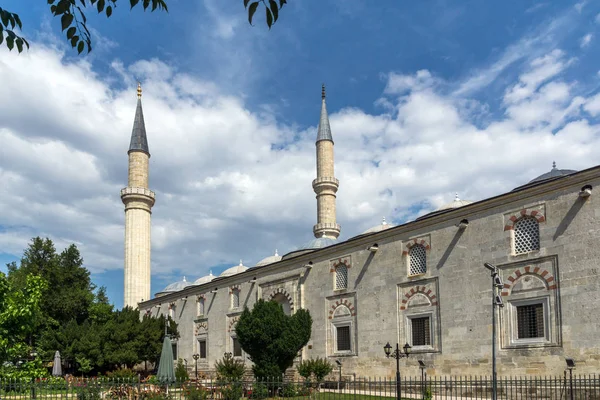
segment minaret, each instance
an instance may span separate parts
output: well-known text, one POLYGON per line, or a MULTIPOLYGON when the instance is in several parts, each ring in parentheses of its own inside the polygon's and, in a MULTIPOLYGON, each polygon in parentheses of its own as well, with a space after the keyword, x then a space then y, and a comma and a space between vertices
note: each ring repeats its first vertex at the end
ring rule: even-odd
POLYGON ((325 84, 322 87, 322 105, 316 143, 317 177, 312 183, 313 188, 316 194, 317 202, 317 224, 313 226, 313 231, 316 238, 324 237, 335 239, 340 235, 340 225, 336 223, 336 193, 339 186, 339 182, 334 176, 334 152, 333 148, 334 144, 332 136, 326 106, 325 84))
POLYGON ((121 198, 125 206, 125 240, 124 273, 124 307, 129 306, 135 309, 140 301, 150 300, 151 242, 151 209, 155 202, 155 194, 148 187, 149 163, 150 154, 149 152, 141 101, 142 91, 141 86, 138 82, 137 95, 138 99, 128 155, 129 160, 128 169, 128 186, 121 190, 121 198))

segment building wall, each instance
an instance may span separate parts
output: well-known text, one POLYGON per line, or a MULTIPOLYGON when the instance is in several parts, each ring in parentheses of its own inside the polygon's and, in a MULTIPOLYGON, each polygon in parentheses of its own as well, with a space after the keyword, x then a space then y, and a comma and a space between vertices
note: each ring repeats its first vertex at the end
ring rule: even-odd
POLYGON ((225 351, 232 351, 230 339, 236 320, 245 305, 251 308, 257 298, 276 297, 290 302, 292 312, 300 307, 310 310, 313 320, 312 338, 301 354, 305 357, 326 357, 342 361, 343 374, 362 376, 394 376, 396 361, 384 358, 383 347, 388 341, 392 344, 411 342, 409 318, 428 315, 431 323, 431 347, 415 347, 410 358, 401 360, 402 373, 410 375, 420 375, 417 360, 425 360, 430 375, 491 374, 491 277, 482 264, 486 261, 497 266, 505 286, 502 290, 503 308, 499 311, 498 370, 499 375, 537 374, 561 374, 565 366, 564 357, 574 357, 579 373, 597 371, 600 366, 600 345, 596 335, 600 327, 596 313, 600 281, 598 277, 600 199, 596 193, 585 199, 578 196, 582 185, 600 185, 600 166, 571 176, 503 195, 376 233, 357 237, 333 246, 239 274, 142 303, 140 307, 154 315, 167 312, 169 302, 175 303, 175 320, 180 324, 179 354, 192 367, 196 334, 208 336, 208 359, 199 365, 200 370, 211 369, 225 351), (534 299, 544 305, 547 339, 515 340, 516 313, 514 305, 527 304, 534 299), (540 249, 515 256, 513 245, 515 221, 522 217, 535 218, 539 227, 540 249), (350 326, 352 349, 349 353, 336 354, 334 324, 350 326), (411 247, 416 245, 425 248, 427 272, 409 277, 411 247), (336 267, 347 268, 347 289, 335 290, 336 267), (230 290, 239 286, 241 308, 230 309, 230 290), (205 318, 197 318, 196 295, 205 294, 205 318), (468 218, 468 227, 462 231, 456 224, 468 218), (379 244, 376 253, 366 249, 375 243, 379 244), (217 286, 217 294, 208 293, 217 286), (312 268, 304 267, 311 260, 312 268), (256 283, 248 282, 256 276, 256 283))

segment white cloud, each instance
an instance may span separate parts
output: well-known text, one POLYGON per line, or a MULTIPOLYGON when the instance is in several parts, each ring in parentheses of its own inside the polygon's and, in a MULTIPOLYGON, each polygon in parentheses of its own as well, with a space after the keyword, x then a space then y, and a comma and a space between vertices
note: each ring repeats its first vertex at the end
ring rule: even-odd
POLYGON ((580 2, 579 2, 574 5, 574 7, 578 13, 581 13, 584 7, 587 3, 587 1, 585 0, 580 2))
POLYGON ((597 14, 595 18, 595 22, 600 24, 600 13, 598 14, 597 14))
MULTIPOLYGON (((86 62, 67 63, 60 52, 36 44, 29 52, 18 57, 6 51, 0 51, 0 73, 4 80, 0 88, 0 228, 0 247, 18 256, 32 235, 50 235, 60 248, 72 241, 78 241, 88 267, 94 270, 122 268, 123 208, 118 195, 127 178, 127 150, 135 106, 135 78, 143 80, 143 100, 151 157, 150 186, 158 194, 153 213, 153 273, 163 275, 184 274, 194 278, 207 273, 210 267, 220 263, 235 263, 241 258, 250 265, 277 249, 284 253, 310 239, 317 209, 310 182, 315 177, 314 141, 320 104, 314 104, 315 126, 303 131, 281 123, 265 108, 260 114, 249 112, 241 98, 223 95, 215 84, 181 72, 160 60, 140 60, 131 65, 113 64, 121 90, 108 85, 86 62)), ((386 87, 388 110, 380 115, 353 108, 329 111, 336 147, 336 175, 341 181, 338 197, 338 217, 344 239, 378 223, 383 215, 401 221, 450 201, 458 191, 461 198, 476 200, 505 192, 550 169, 553 159, 565 168, 586 169, 600 143, 599 126, 578 113, 580 109, 593 116, 600 114, 599 97, 578 98, 573 83, 559 80, 560 73, 571 65, 560 51, 551 51, 528 64, 517 81, 506 85, 504 109, 488 111, 489 105, 445 93, 449 84, 425 69, 412 74, 389 74, 386 87), (485 127, 476 122, 481 112, 489 113, 485 127)))
POLYGON ((580 47, 583 48, 588 47, 591 42, 593 38, 593 34, 589 33, 587 34, 581 38, 580 43, 580 47))

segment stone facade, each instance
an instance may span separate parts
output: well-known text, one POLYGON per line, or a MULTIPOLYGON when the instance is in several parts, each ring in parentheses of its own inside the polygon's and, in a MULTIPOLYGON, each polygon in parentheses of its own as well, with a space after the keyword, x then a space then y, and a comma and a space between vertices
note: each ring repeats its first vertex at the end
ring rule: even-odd
POLYGON ((426 361, 429 375, 490 374, 491 368, 491 279, 483 263, 488 262, 498 266, 504 284, 501 293, 505 305, 499 312, 498 375, 538 374, 562 374, 565 357, 574 357, 579 373, 596 372, 600 366, 600 343, 596 336, 600 326, 597 315, 600 280, 598 273, 600 257, 600 198, 596 195, 580 197, 582 186, 600 186, 600 166, 566 176, 429 216, 379 232, 358 236, 326 248, 286 256, 280 261, 162 296, 140 304, 141 309, 153 315, 168 313, 168 303, 176 304, 175 320, 179 323, 178 355, 193 366, 192 354, 198 352, 198 337, 207 341, 206 357, 198 364, 202 371, 210 371, 225 351, 233 351, 234 326, 244 306, 251 307, 258 298, 273 299, 283 304, 290 313, 302 307, 310 311, 314 321, 311 341, 302 351, 302 357, 325 357, 341 360, 344 374, 360 376, 394 376, 395 362, 384 357, 383 347, 387 342, 413 345, 413 356, 401 360, 403 373, 419 374, 417 359, 426 361), (515 225, 521 218, 534 218, 539 230, 539 247, 523 253, 515 252, 515 225), (523 323, 519 313, 537 309, 537 338, 519 338, 523 323), (411 275, 410 248, 423 245, 426 271, 411 275), (428 323, 427 343, 418 345, 413 331, 423 320, 428 323), (239 307, 231 308, 231 287, 239 288, 239 307), (205 296, 204 312, 200 317, 195 302, 196 296, 205 296), (469 221, 466 229, 456 226, 463 220, 469 221), (344 343, 341 350, 337 340, 348 340, 344 343))

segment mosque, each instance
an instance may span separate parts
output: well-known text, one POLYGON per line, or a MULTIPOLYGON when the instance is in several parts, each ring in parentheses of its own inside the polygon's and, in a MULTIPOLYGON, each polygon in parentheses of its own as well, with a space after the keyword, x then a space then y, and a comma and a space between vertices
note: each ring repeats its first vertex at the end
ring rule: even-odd
POLYGON ((144 315, 170 315, 179 325, 180 338, 173 344, 175 358, 185 359, 191 369, 197 356, 199 370, 210 375, 216 362, 227 351, 252 366, 237 341, 234 327, 245 306, 251 308, 258 299, 275 300, 289 315, 299 308, 308 309, 313 319, 312 338, 299 354, 298 359, 322 357, 341 362, 343 375, 362 377, 394 376, 395 360, 386 358, 383 348, 386 343, 411 345, 411 356, 400 361, 403 374, 419 375, 419 361, 424 361, 429 375, 490 375, 492 356, 492 308, 497 316, 498 375, 536 375, 563 374, 566 356, 575 359, 579 373, 596 372, 600 366, 598 302, 600 290, 600 197, 592 189, 600 184, 600 165, 579 172, 555 167, 526 183, 516 182, 517 187, 509 192, 478 201, 455 200, 433 212, 397 226, 386 221, 345 241, 337 241, 341 228, 336 219, 336 193, 340 183, 334 174, 334 143, 327 112, 324 87, 316 144, 316 177, 311 183, 317 199, 317 222, 313 227, 314 239, 290 253, 270 255, 253 266, 235 265, 216 276, 210 274, 193 281, 174 282, 152 297, 150 292, 151 210, 156 198, 148 184, 148 161, 150 156, 142 108, 140 86, 130 146, 128 186, 120 191, 125 208, 125 232, 124 305, 138 307, 144 315), (499 278, 495 286, 485 263, 499 278))

